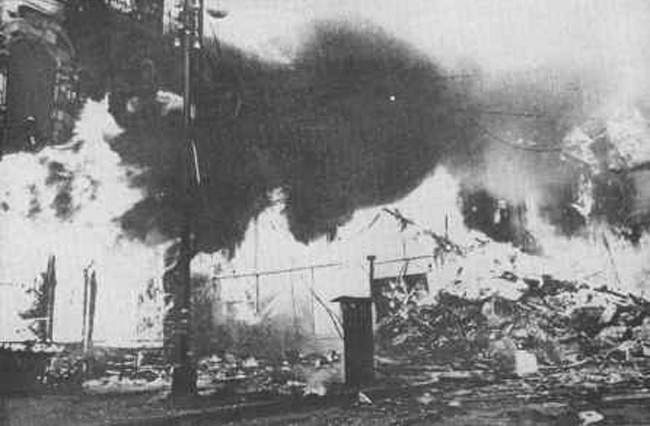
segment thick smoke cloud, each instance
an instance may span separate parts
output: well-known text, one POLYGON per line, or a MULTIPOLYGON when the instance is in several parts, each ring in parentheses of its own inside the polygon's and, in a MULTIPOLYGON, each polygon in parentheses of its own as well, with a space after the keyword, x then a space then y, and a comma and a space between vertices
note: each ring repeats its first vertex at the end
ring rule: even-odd
MULTIPOLYGON (((214 42, 205 48, 201 76, 197 79, 198 137, 202 184, 193 206, 198 250, 234 249, 250 221, 271 203, 270 194, 278 188, 283 193, 290 230, 298 240, 306 242, 323 235, 334 237, 338 226, 347 221, 356 209, 396 200, 417 186, 442 160, 471 154, 474 129, 463 106, 461 93, 430 59, 372 26, 352 27, 344 24, 324 23, 317 25, 290 65, 271 65, 214 42)), ((134 185, 146 188, 149 196, 122 217, 124 228, 143 239, 162 233, 167 238, 178 236, 182 224, 184 188, 179 165, 186 149, 181 139, 179 113, 163 114, 153 95, 157 89, 179 92, 180 72, 177 53, 159 47, 172 44, 152 39, 138 47, 112 39, 110 64, 99 63, 96 48, 108 42, 85 40, 93 67, 87 75, 93 89, 87 92, 95 97, 110 90, 112 111, 127 132, 112 143, 125 162, 144 167, 146 171, 134 179, 134 185), (155 65, 153 72, 148 68, 149 58, 155 65)), ((82 27, 76 26, 77 35, 83 34, 82 27)))
POLYGON ((337 225, 344 221, 356 208, 392 201, 410 191, 442 160, 467 151, 467 141, 474 140, 468 119, 459 113, 459 94, 434 65, 404 45, 378 32, 363 32, 340 26, 321 26, 300 53, 291 70, 282 77, 288 83, 278 86, 277 100, 270 126, 276 126, 278 134, 270 154, 276 163, 282 165, 282 184, 287 196, 287 214, 292 230, 298 239, 305 241, 324 233, 332 235, 337 225))
MULTIPOLYGON (((323 235, 333 237, 338 226, 347 221, 356 209, 396 200, 417 186, 437 165, 446 164, 462 182, 461 197, 468 224, 490 233, 491 221, 473 221, 472 199, 490 198, 480 205, 491 206, 503 199, 517 209, 532 198, 542 216, 564 235, 579 235, 588 219, 574 206, 580 190, 581 166, 562 160, 566 135, 577 126, 596 137, 608 115, 603 109, 622 88, 614 73, 589 66, 598 58, 566 66, 551 61, 544 66, 494 74, 476 64, 466 78, 452 78, 433 60, 435 52, 423 52, 370 24, 324 21, 311 27, 291 50, 291 61, 273 63, 211 40, 202 53, 202 72, 195 82, 198 94, 198 137, 202 184, 192 208, 197 250, 234 250, 251 220, 273 202, 271 194, 281 189, 291 232, 303 243, 323 235)), ((69 31, 76 42, 83 67, 82 86, 85 95, 98 99, 110 92, 111 111, 127 131, 112 143, 126 164, 139 165, 146 171, 133 178, 133 185, 147 190, 148 197, 124 215, 122 225, 133 235, 151 242, 180 235, 185 197, 181 164, 187 153, 180 130, 180 111, 168 113, 156 98, 157 90, 181 93, 180 57, 169 39, 160 39, 125 21, 113 20, 99 1, 80 2, 83 10, 69 15, 69 31)), ((607 173, 593 177, 595 203, 591 214, 639 237, 639 224, 630 222, 635 194, 626 175, 607 173)), ((454 73, 467 74, 467 70, 454 69, 454 73)))

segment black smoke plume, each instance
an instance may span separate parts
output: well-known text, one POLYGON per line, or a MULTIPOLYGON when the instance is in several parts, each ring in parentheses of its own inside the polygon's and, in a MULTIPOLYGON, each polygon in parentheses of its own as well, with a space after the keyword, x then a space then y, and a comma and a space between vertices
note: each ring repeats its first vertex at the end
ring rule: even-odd
MULTIPOLYGON (((334 237, 338 226, 346 222, 357 208, 389 202, 411 191, 442 161, 471 155, 476 148, 469 110, 460 113, 463 95, 435 64, 407 45, 374 28, 333 23, 318 24, 290 65, 273 65, 212 41, 202 52, 202 72, 196 80, 197 90, 199 157, 203 181, 192 208, 198 251, 233 250, 242 238, 249 222, 271 203, 270 193, 279 188, 285 197, 286 213, 293 236, 304 243, 323 235, 334 237)), ((84 85, 88 95, 97 98, 110 92, 112 113, 127 130, 112 144, 126 162, 145 167, 146 171, 132 183, 147 190, 147 198, 122 217, 124 229, 145 240, 153 230, 171 238, 181 233, 184 194, 179 161, 186 149, 180 134, 180 114, 163 114, 154 97, 157 90, 180 92, 180 60, 170 40, 134 35, 139 29, 121 28, 97 7, 68 18, 76 39, 82 39, 79 51, 83 62, 87 62, 84 85)))
MULTIPOLYGON (((283 194, 290 230, 298 241, 307 242, 324 235, 331 239, 356 209, 394 201, 416 187, 437 165, 446 164, 462 182, 460 201, 466 224, 495 238, 531 246, 524 221, 495 223, 492 219, 500 199, 510 208, 521 209, 532 189, 541 215, 563 235, 582 235, 589 220, 606 221, 634 242, 649 222, 632 204, 636 192, 627 174, 608 173, 593 177, 595 205, 587 218, 575 206, 580 190, 581 166, 562 159, 563 138, 572 128, 586 122, 608 95, 608 82, 590 70, 539 69, 532 73, 509 74, 490 80, 476 72, 468 79, 451 78, 426 55, 370 25, 323 22, 316 24, 290 64, 273 64, 208 39, 201 54, 201 70, 194 82, 197 88, 199 158, 202 183, 191 207, 198 251, 235 250, 251 220, 272 203, 271 194, 278 189, 283 194)), ((123 16, 112 14, 100 0, 87 0, 71 3, 66 24, 80 58, 82 95, 96 99, 109 95, 111 112, 126 131, 111 144, 127 164, 143 166, 145 172, 133 178, 133 185, 146 189, 147 197, 122 217, 122 225, 131 235, 146 240, 161 235, 172 239, 180 234, 186 207, 181 163, 188 152, 182 136, 180 110, 167 114, 155 95, 159 90, 182 93, 181 53, 173 47, 172 36, 162 36, 123 16)))

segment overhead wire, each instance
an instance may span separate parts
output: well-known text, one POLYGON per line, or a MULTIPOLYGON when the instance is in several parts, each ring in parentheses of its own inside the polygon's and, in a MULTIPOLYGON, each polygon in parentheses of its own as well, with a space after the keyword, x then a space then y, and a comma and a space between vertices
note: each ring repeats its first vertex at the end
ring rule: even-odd
MULTIPOLYGON (((503 116, 511 117, 534 118, 540 118, 548 116, 545 114, 536 113, 525 111, 518 112, 518 111, 495 110, 491 109, 481 109, 479 108, 474 111, 479 112, 484 115, 488 115, 503 116)), ((466 112, 469 110, 466 108, 458 108, 454 111, 466 112)))
POLYGON ((473 122, 476 127, 480 130, 487 136, 494 141, 512 148, 520 150, 541 153, 559 152, 563 151, 563 147, 553 146, 529 145, 525 145, 515 142, 506 139, 496 134, 482 124, 477 120, 473 118, 468 116, 468 119, 473 122))
MULTIPOLYGON (((469 120, 488 137, 494 141, 512 148, 525 151, 542 153, 555 152, 560 152, 564 149, 560 147, 548 145, 544 146, 538 145, 525 145, 508 140, 498 135, 470 115, 465 115, 469 120)), ((546 117, 546 114, 537 113, 526 111, 508 111, 492 109, 487 109, 478 107, 472 111, 484 115, 503 116, 507 117, 530 118, 539 118, 546 117)), ((464 79, 478 79, 482 76, 477 73, 462 73, 460 74, 451 74, 442 76, 439 78, 445 80, 464 79)), ((549 74, 543 70, 537 69, 532 70, 519 71, 515 74, 536 74, 542 72, 549 74)), ((470 111, 469 108, 458 108, 453 110, 461 113, 470 111)))

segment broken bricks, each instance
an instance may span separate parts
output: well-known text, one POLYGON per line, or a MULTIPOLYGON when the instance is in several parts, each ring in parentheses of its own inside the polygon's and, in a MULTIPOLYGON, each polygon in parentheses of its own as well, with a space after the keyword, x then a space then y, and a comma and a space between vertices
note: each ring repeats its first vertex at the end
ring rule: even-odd
POLYGON ((438 364, 447 364, 466 369, 478 364, 489 365, 497 371, 523 376, 536 372, 540 365, 575 365, 589 359, 621 359, 626 360, 633 356, 650 356, 650 302, 638 296, 623 294, 607 288, 590 288, 587 284, 557 280, 547 275, 540 280, 518 277, 510 271, 508 280, 502 280, 498 293, 469 293, 462 290, 470 284, 463 283, 456 292, 453 287, 442 290, 435 297, 427 298, 427 303, 409 305, 408 311, 389 318, 383 318, 378 328, 380 351, 390 355, 407 354, 413 359, 428 360, 438 364), (517 298, 503 298, 501 286, 507 282, 515 283, 518 291, 523 282, 529 287, 517 298))

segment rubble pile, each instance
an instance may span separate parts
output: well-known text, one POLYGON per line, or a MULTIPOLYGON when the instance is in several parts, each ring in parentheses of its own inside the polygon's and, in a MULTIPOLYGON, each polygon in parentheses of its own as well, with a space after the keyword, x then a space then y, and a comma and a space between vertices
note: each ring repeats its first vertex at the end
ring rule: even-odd
MULTIPOLYGON (((66 344, 56 345, 29 342, 25 343, 4 343, 0 345, 0 373, 8 392, 14 384, 45 392, 86 392, 99 394, 167 390, 171 384, 171 368, 165 356, 164 348, 117 348, 95 346, 85 353, 79 344, 66 344)), ((303 353, 293 350, 284 352, 284 356, 271 359, 259 358, 244 354, 222 353, 201 358, 197 363, 197 385, 202 393, 250 394, 255 393, 301 395, 324 395, 331 386, 342 381, 342 365, 340 355, 334 351, 327 353, 303 353)))
POLYGON ((226 354, 222 357, 214 356, 202 360, 199 364, 199 386, 206 389, 232 391, 247 393, 261 392, 265 393, 306 395, 307 394, 324 395, 331 384, 339 382, 341 377, 341 368, 340 357, 335 351, 325 355, 313 353, 306 355, 298 353, 288 353, 284 360, 273 362, 254 358, 250 356, 239 358, 231 354, 226 354))
POLYGON ((458 369, 478 369, 524 375, 536 371, 541 367, 585 365, 593 361, 600 365, 637 360, 650 360, 650 301, 638 296, 604 287, 593 288, 589 283, 555 279, 549 275, 530 276, 522 274, 515 268, 508 269, 508 262, 500 262, 487 278, 467 280, 462 265, 456 269, 458 275, 451 283, 424 297, 418 297, 413 291, 409 292, 404 284, 397 283, 391 291, 384 292, 385 304, 391 307, 389 313, 379 320, 377 334, 380 354, 395 357, 403 356, 427 365, 446 365, 458 369))

